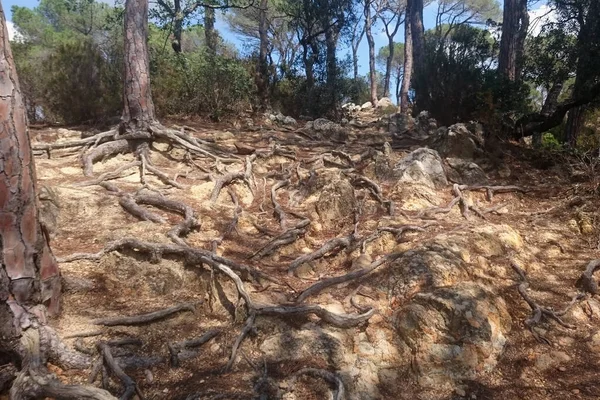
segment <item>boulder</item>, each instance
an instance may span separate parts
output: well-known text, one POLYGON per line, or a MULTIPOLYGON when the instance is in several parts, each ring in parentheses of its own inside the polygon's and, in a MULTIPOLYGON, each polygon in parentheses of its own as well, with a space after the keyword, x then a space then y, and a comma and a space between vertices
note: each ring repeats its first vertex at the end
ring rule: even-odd
POLYGON ((282 125, 296 125, 296 123, 297 123, 295 119, 289 116, 285 116, 281 122, 284 124, 282 125))
POLYGON ((446 130, 439 130, 439 134, 432 147, 436 149, 442 156, 447 157, 468 159, 472 159, 483 154, 483 138, 482 131, 479 124, 474 123, 470 124, 459 123, 451 126, 446 130))
POLYGON ((417 183, 432 188, 441 188, 447 185, 448 183, 440 155, 434 150, 426 148, 419 148, 409 154, 398 162, 394 168, 394 176, 400 182, 417 183))
POLYGON ((341 125, 324 118, 320 118, 309 122, 305 125, 305 129, 311 130, 315 131, 320 139, 327 140, 331 140, 344 141, 352 139, 348 131, 341 126, 341 125))
POLYGON ((361 105, 361 110, 365 110, 373 108, 373 106, 372 102, 368 101, 361 105))
POLYGON ((386 97, 382 97, 384 98, 379 99, 377 103, 377 108, 384 108, 393 107, 394 105, 390 98, 386 97))
POLYGON ((486 183, 488 179, 482 168, 474 162, 468 160, 457 158, 447 158, 446 160, 449 167, 447 171, 449 178, 453 181, 462 184, 473 185, 486 183))
POLYGON ((482 373, 490 372, 496 365, 506 343, 506 334, 511 330, 511 319, 503 299, 477 283, 467 282, 452 286, 439 288, 427 293, 417 293, 409 304, 396 314, 395 327, 400 339, 403 350, 412 356, 413 370, 420 385, 424 387, 434 387, 453 386, 460 381, 474 379, 482 373))
POLYGON ((347 223, 352 224, 353 211, 356 206, 356 200, 353 187, 347 179, 341 179, 328 184, 323 188, 316 204, 316 211, 320 218, 322 224, 325 229, 338 229, 347 223))

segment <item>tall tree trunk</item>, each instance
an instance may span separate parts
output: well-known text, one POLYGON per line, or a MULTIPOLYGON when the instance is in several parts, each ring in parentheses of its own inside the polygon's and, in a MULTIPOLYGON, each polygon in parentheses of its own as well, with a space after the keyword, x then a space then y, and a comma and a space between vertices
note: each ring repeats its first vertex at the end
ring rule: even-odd
MULTIPOLYGON (((563 88, 563 83, 554 83, 548 92, 545 99, 540 113, 542 117, 546 118, 552 114, 556 109, 558 105, 558 100, 563 88)), ((539 148, 542 144, 542 132, 537 132, 533 134, 533 140, 532 140, 534 147, 539 148)))
POLYGON ((52 315, 58 314, 60 307, 60 276, 57 263, 50 249, 48 236, 44 234, 38 216, 35 166, 31 148, 25 108, 19 85, 5 22, 4 13, 0 4, 1 17, 0 22, 0 94, 0 304, 0 357, 16 349, 15 345, 21 330, 28 321, 30 313, 37 313, 36 317, 44 321, 44 307, 37 306, 44 304, 52 315))
POLYGON ((125 6, 125 42, 124 95, 124 107, 120 131, 143 131, 151 124, 156 122, 155 110, 151 94, 149 60, 147 40, 148 40, 148 0, 127 0, 125 6))
POLYGON ((215 27, 215 12, 214 8, 205 5, 204 16, 204 24, 206 45, 210 55, 216 55, 217 51, 217 37, 215 27))
POLYGON ((386 34, 388 38, 388 47, 389 53, 386 62, 386 68, 384 82, 384 88, 383 97, 390 97, 391 74, 393 61, 395 55, 395 51, 394 38, 398 31, 401 24, 401 13, 398 11, 395 17, 396 19, 396 23, 394 28, 390 33, 389 28, 389 22, 385 27, 386 34))
POLYGON ((268 0, 261 0, 259 12, 259 57, 256 77, 256 81, 260 102, 260 106, 263 111, 267 108, 269 101, 269 94, 268 87, 269 77, 268 54, 268 48, 269 44, 268 35, 268 25, 267 14, 268 0))
POLYGON ((529 18, 527 10, 527 0, 504 0, 503 18, 498 69, 509 81, 518 81, 520 78, 520 71, 522 67, 523 61, 524 43, 529 23, 529 18))
POLYGON ((407 0, 410 5, 410 15, 407 11, 407 17, 410 21, 412 44, 413 70, 418 73, 414 77, 418 80, 415 84, 415 102, 418 106, 426 102, 424 100, 427 96, 427 78, 424 73, 425 69, 425 44, 423 18, 423 0, 407 0))
POLYGON ((307 88, 310 92, 314 86, 314 79, 313 58, 310 53, 310 49, 308 44, 303 40, 301 40, 301 43, 303 51, 302 58, 303 56, 303 62, 305 69, 305 73, 307 81, 307 88))
POLYGON ((172 46, 173 50, 177 53, 181 53, 182 49, 182 41, 183 21, 184 17, 181 8, 181 0, 174 0, 174 5, 173 12, 174 10, 173 23, 173 35, 172 46))
POLYGON ((10 399, 45 398, 115 400, 108 392, 97 388, 62 385, 45 367, 47 357, 59 365, 61 356, 52 345, 53 340, 58 340, 55 333, 46 325, 46 310, 52 315, 58 314, 60 307, 60 275, 57 263, 49 246, 48 226, 43 226, 39 217, 35 167, 27 124, 26 111, 10 46, 3 9, 0 3, 0 357, 3 367, 0 377, 0 388, 4 388, 14 378, 10 392, 10 399))
POLYGON ((337 45, 337 36, 335 31, 335 27, 331 26, 325 31, 326 47, 326 63, 328 96, 329 98, 329 104, 332 108, 332 110, 335 109, 337 93, 337 61, 336 57, 337 45))
POLYGON ((370 90, 370 99, 374 107, 377 105, 377 80, 375 64, 375 44, 374 39, 372 33, 372 23, 371 8, 372 0, 365 0, 365 31, 368 43, 369 49, 369 68, 370 90))
POLYGON ((388 37, 388 42, 389 54, 386 61, 386 68, 384 82, 384 86, 383 97, 390 97, 390 93, 391 73, 394 54, 395 52, 395 48, 394 44, 393 37, 388 37))
POLYGON ((404 59, 404 70, 400 95, 401 100, 400 105, 401 112, 405 114, 409 113, 409 97, 408 95, 410 88, 412 76, 413 62, 413 47, 412 30, 409 16, 412 15, 410 8, 412 4, 412 0, 408 0, 406 12, 407 17, 405 20, 405 36, 404 59))
POLYGON ((358 49, 360 42, 355 46, 354 44, 352 47, 352 52, 353 72, 353 77, 354 81, 358 81, 358 49))

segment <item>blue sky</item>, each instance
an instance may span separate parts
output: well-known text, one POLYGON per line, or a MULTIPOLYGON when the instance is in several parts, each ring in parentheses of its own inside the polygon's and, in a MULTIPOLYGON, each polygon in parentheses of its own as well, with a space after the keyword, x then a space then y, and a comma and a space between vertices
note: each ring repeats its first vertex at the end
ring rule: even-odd
MULTIPOLYGON (((223 19, 218 11, 217 16, 217 28, 223 37, 228 41, 237 46, 240 50, 244 51, 244 42, 229 30, 227 24, 223 19)), ((1 0, 2 5, 8 21, 11 21, 11 6, 16 5, 33 8, 39 4, 39 0, 1 0)), ((359 50, 359 73, 365 76, 368 72, 368 46, 365 38, 362 40, 359 50)), ((433 3, 424 10, 424 24, 426 29, 432 28, 435 24, 436 3, 433 3)), ((387 44, 387 39, 380 26, 373 31, 377 49, 387 44)), ((540 0, 537 4, 532 7, 538 10, 545 7, 545 0, 540 0)), ((395 39, 397 41, 403 41, 403 28, 401 27, 399 32, 395 39)), ((344 56, 348 53, 348 49, 341 48, 340 51, 340 56, 344 56)), ((109 3, 113 0, 102 0, 109 3)))

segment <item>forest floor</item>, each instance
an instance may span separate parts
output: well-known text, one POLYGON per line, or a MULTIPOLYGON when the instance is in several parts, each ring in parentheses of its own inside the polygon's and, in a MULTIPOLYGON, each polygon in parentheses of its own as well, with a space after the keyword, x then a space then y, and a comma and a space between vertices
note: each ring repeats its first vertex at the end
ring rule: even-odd
MULTIPOLYGON (((306 374, 294 382, 289 379, 305 367, 345 375, 344 382, 361 380, 361 341, 372 342, 366 357, 374 361, 378 346, 372 336, 384 331, 390 344, 398 343, 394 320, 413 294, 404 298, 384 289, 400 272, 386 265, 350 284, 329 287, 306 300, 339 314, 356 314, 363 311, 347 302, 362 292, 361 303, 377 310, 370 320, 355 327, 334 328, 314 315, 257 316, 249 335, 241 345, 230 371, 224 372, 233 345, 246 322, 234 283, 225 275, 174 256, 152 258, 140 251, 112 251, 96 259, 60 263, 64 280, 63 315, 50 323, 69 344, 93 350, 96 342, 133 337, 142 343, 117 349, 123 359, 137 360, 137 368, 126 369, 146 399, 249 399, 253 398, 330 399, 333 387, 323 376, 306 374), (140 325, 103 327, 91 323, 96 318, 128 316, 155 311, 182 304, 194 304, 194 311, 185 310, 158 321, 140 325), (348 370, 348 361, 323 356, 311 336, 290 334, 322 328, 344 345, 341 353, 354 352, 355 369, 348 370), (200 337, 214 328, 221 332, 175 367, 170 365, 168 344, 200 337), (100 329, 100 334, 77 340, 68 336, 100 329), (272 346, 308 346, 308 350, 276 349, 272 346), (281 333, 290 335, 286 342, 281 333)), ((409 372, 390 375, 377 370, 360 396, 347 387, 349 398, 422 399, 600 399, 600 302, 590 296, 577 302, 563 317, 573 330, 545 318, 533 330, 547 341, 538 341, 524 324, 532 311, 517 290, 518 277, 510 267, 509 255, 520 260, 530 285, 528 292, 538 304, 560 311, 578 291, 576 283, 589 261, 600 258, 600 196, 589 182, 573 182, 560 163, 540 170, 530 152, 515 145, 505 147, 501 162, 484 167, 491 185, 516 185, 528 191, 499 193, 490 201, 481 192, 469 192, 470 201, 486 208, 500 206, 483 219, 473 214, 465 219, 458 206, 429 220, 418 219, 418 210, 434 206, 445 207, 453 199, 452 186, 411 194, 389 181, 378 181, 384 199, 394 202, 396 210, 392 216, 365 185, 354 188, 363 208, 356 221, 360 238, 373 235, 365 251, 372 260, 454 236, 467 239, 461 241, 470 280, 484 285, 504 300, 511 322, 506 331, 506 342, 494 368, 439 388, 423 389, 409 372), (474 247, 477 233, 490 227, 500 227, 516 234, 514 249, 483 253, 474 247), (425 228, 399 236, 377 230, 383 226, 405 226, 409 223, 425 228)), ((183 238, 189 246, 204 249, 260 271, 272 279, 252 279, 243 276, 245 288, 256 304, 290 304, 301 292, 319 280, 353 271, 361 250, 356 247, 328 254, 290 276, 286 270, 292 261, 319 248, 325 241, 353 233, 352 209, 343 211, 341 220, 324 222, 315 208, 324 187, 344 170, 371 176, 372 160, 360 158, 370 148, 381 152, 390 135, 375 129, 356 130, 356 140, 346 144, 317 141, 288 128, 237 129, 221 125, 185 122, 193 128, 193 135, 241 158, 230 165, 189 156, 185 151, 156 142, 150 158, 153 164, 181 185, 176 189, 148 173, 144 190, 192 206, 200 226, 183 238), (280 234, 295 227, 300 231, 291 241, 268 254, 258 252, 280 234), (234 171, 243 172, 212 199, 216 179, 234 171), (251 180, 244 182, 244 154, 265 152, 253 160, 251 180), (282 213, 275 212, 272 193, 282 213), (301 226, 304 217, 311 221, 308 227, 301 226)), ((180 215, 152 207, 146 208, 162 218, 162 223, 138 220, 119 205, 119 198, 99 185, 82 185, 92 180, 81 173, 80 150, 64 150, 36 156, 38 182, 53 189, 61 206, 58 227, 50 245, 59 260, 77 253, 97 253, 114 240, 127 238, 172 245, 166 233, 183 219, 180 215)), ((79 139, 79 131, 47 128, 31 131, 34 143, 79 139)), ((134 194, 141 189, 139 169, 134 166, 110 181, 122 191, 134 194)), ((111 172, 135 159, 127 153, 95 163, 94 177, 111 172)), ((71 371, 52 368, 64 382, 86 383, 91 371, 71 371)), ((393 145, 392 164, 420 145, 393 145)), ((104 384, 118 397, 123 391, 120 381, 105 377, 104 384)), ((396 355, 393 360, 372 362, 393 371, 395 362, 407 364, 396 355)))

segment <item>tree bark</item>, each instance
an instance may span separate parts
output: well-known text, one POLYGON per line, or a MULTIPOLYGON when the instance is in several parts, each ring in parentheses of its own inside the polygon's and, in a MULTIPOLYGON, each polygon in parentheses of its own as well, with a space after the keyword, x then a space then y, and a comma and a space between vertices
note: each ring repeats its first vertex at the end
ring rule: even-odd
POLYGON ((413 62, 413 48, 412 29, 409 16, 413 15, 410 10, 413 1, 408 0, 406 12, 407 17, 405 20, 405 36, 404 59, 404 71, 400 93, 400 109, 403 114, 407 114, 410 110, 409 105, 409 97, 408 95, 410 88, 412 76, 413 62))
POLYGON ((365 14, 365 30, 369 48, 369 68, 370 90, 370 99, 374 107, 377 105, 377 80, 375 64, 375 44, 374 39, 372 33, 372 26, 373 22, 372 19, 371 8, 372 0, 365 0, 365 6, 364 10, 365 14))
POLYGON ((124 95, 124 107, 120 131, 142 131, 147 129, 149 125, 156 122, 155 110, 151 94, 149 60, 147 40, 148 36, 148 0, 127 0, 125 6, 125 42, 124 95))
POLYGON ((395 52, 394 38, 398 31, 402 21, 401 16, 400 9, 395 15, 396 23, 394 28, 390 33, 389 28, 389 21, 385 26, 386 35, 388 39, 388 47, 389 53, 386 62, 386 68, 384 82, 384 88, 383 97, 390 97, 391 74, 393 61, 395 52))
POLYGON ((336 104, 337 90, 337 61, 336 57, 337 45, 337 35, 334 26, 330 26, 325 32, 326 46, 326 61, 327 81, 328 95, 330 105, 334 111, 336 104))
POLYGON ((260 107, 262 111, 266 110, 269 102, 269 93, 268 86, 269 78, 268 53, 269 40, 268 37, 268 23, 267 14, 268 0, 260 0, 259 19, 259 57, 256 77, 256 81, 260 102, 260 107))
POLYGON ((508 80, 513 82, 519 80, 523 63, 524 45, 529 23, 529 18, 527 10, 527 0, 504 0, 503 18, 498 69, 508 80))
POLYGON ((182 49, 182 40, 183 24, 184 16, 181 7, 181 0, 174 0, 174 4, 173 27, 173 35, 172 46, 173 50, 177 53, 181 53, 182 49))
POLYGON ((209 54, 214 56, 217 52, 217 37, 215 27, 215 12, 214 8, 205 6, 204 15, 204 24, 206 45, 208 50, 209 54))
POLYGON ((407 0, 410 5, 410 14, 406 13, 410 21, 412 44, 413 70, 418 72, 418 75, 414 76, 418 79, 418 84, 415 83, 416 90, 415 95, 415 102, 417 105, 425 103, 422 99, 428 94, 424 91, 427 85, 427 78, 423 72, 425 69, 425 44, 423 18, 423 0, 407 0))

